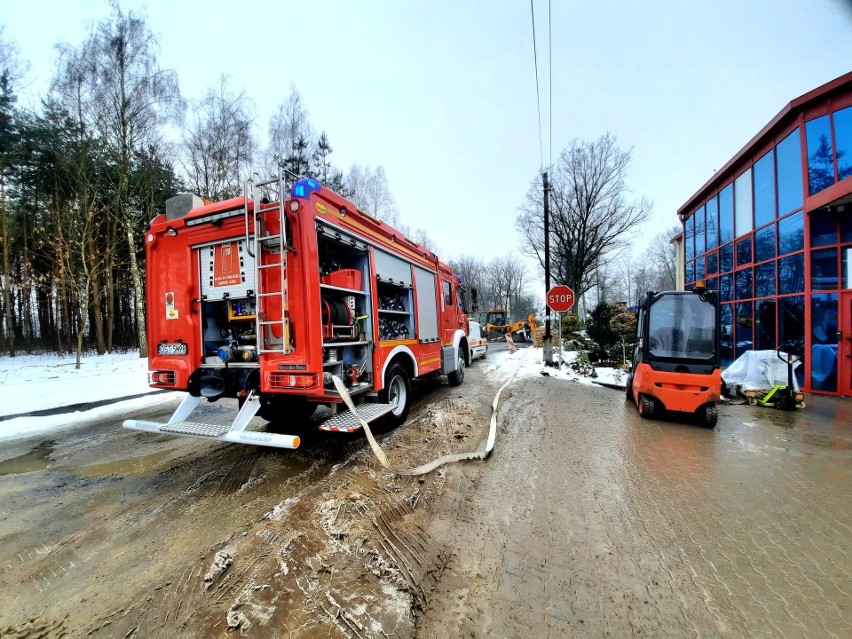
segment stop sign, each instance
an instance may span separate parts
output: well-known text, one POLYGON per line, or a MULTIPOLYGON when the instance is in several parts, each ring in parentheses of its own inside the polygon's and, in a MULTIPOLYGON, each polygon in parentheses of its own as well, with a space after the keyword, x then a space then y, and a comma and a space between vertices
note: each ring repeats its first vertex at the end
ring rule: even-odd
POLYGON ((546 301, 548 307, 554 311, 559 312, 564 312, 569 310, 574 304, 574 292, 567 286, 559 285, 553 287, 547 292, 546 301))

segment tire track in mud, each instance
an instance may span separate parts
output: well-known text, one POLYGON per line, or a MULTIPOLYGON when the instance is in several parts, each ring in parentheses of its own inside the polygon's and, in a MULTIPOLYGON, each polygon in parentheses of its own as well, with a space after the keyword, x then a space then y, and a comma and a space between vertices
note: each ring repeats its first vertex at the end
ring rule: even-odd
MULTIPOLYGON (((263 482, 266 475, 256 476, 255 469, 268 467, 268 463, 259 462, 259 455, 245 452, 258 450, 224 446, 219 450, 193 451, 172 462, 148 481, 154 497, 135 500, 107 514, 100 511, 86 525, 60 541, 51 544, 24 548, 5 559, 6 569, 0 577, 0 589, 4 623, 14 622, 5 628, 0 622, 0 636, 13 635, 22 628, 33 627, 34 621, 48 629, 43 632, 45 637, 62 636, 63 631, 80 637, 80 623, 87 634, 97 635, 101 628, 103 636, 114 636, 117 622, 149 609, 153 596, 141 604, 132 602, 125 607, 112 608, 107 614, 96 612, 93 619, 79 619, 86 616, 68 612, 62 625, 53 630, 47 617, 33 617, 21 623, 9 618, 17 611, 33 610, 32 606, 24 606, 35 600, 55 600, 55 609, 77 608, 89 611, 103 608, 85 597, 75 606, 80 595, 74 595, 75 583, 97 581, 104 552, 120 556, 126 553, 126 549, 110 545, 120 538, 135 547, 136 552, 152 547, 148 560, 157 560, 157 543, 144 543, 144 539, 158 536, 145 532, 149 527, 160 528, 174 518, 175 511, 189 500, 198 500, 198 492, 205 486, 201 502, 216 500, 223 506, 239 492, 263 482), (173 481, 172 476, 185 477, 194 469, 228 459, 236 451, 242 458, 202 475, 188 486, 173 481), (157 488, 171 484, 170 494, 164 499, 157 497, 157 488)), ((191 579, 185 576, 193 571, 186 570, 169 582, 164 593, 170 589, 177 596, 191 579)), ((297 461, 290 475, 295 476, 308 464, 297 461)), ((165 610, 164 617, 174 618, 180 615, 179 608, 174 611, 165 610)), ((97 592, 99 588, 88 583, 89 590, 97 592)), ((105 562, 115 561, 115 556, 105 562)))
MULTIPOLYGON (((432 505, 443 492, 447 474, 440 471, 424 478, 396 478, 379 470, 363 440, 351 454, 329 470, 308 473, 299 492, 291 494, 267 512, 266 516, 208 551, 200 561, 209 579, 198 570, 189 577, 186 568, 176 577, 182 585, 169 602, 162 593, 152 599, 137 632, 139 637, 151 632, 163 637, 205 637, 237 632, 254 637, 287 635, 297 637, 413 637, 416 616, 427 604, 427 595, 446 564, 445 552, 435 546, 424 528, 432 505)), ((424 448, 433 456, 436 446, 454 452, 471 445, 465 439, 488 432, 475 405, 446 398, 432 411, 426 411, 405 426, 381 437, 393 456, 422 456, 424 448), (443 410, 452 410, 460 423, 448 431, 438 417, 443 410)))
MULTIPOLYGON (((92 519, 56 527, 62 536, 46 534, 49 544, 27 548, 21 559, 9 555, 1 564, 20 564, 0 577, 1 636, 20 636, 25 629, 44 628, 44 637, 216 637, 233 635, 315 637, 410 637, 447 560, 446 551, 436 545, 425 529, 448 489, 445 468, 421 478, 393 477, 380 469, 363 439, 319 438, 302 449, 289 453, 223 445, 193 448, 136 476, 91 480, 99 504, 92 519), (50 588, 14 588, 24 578, 51 579, 50 588), (33 606, 14 612, 28 597, 33 606)), ((489 397, 473 398, 481 386, 470 384, 463 398, 445 387, 431 390, 430 402, 415 406, 405 426, 378 435, 389 456, 405 463, 423 463, 438 454, 466 451, 485 439, 490 412, 489 397)), ((74 444, 82 455, 87 447, 79 441, 74 444)), ((80 481, 69 489, 82 490, 80 481)))

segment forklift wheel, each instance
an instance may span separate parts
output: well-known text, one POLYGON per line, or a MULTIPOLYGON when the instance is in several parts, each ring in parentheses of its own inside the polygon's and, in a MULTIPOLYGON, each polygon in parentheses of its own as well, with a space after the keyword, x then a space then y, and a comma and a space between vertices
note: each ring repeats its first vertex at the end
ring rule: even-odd
POLYGON ((654 398, 646 395, 641 395, 639 403, 639 413, 642 418, 649 419, 653 418, 656 411, 656 402, 654 398))
POLYGON ((718 419, 718 408, 714 405, 708 405, 699 410, 699 414, 702 426, 709 428, 713 428, 716 426, 718 419))
POLYGON ((632 386, 633 377, 629 376, 626 383, 625 394, 625 399, 628 401, 633 401, 632 386))

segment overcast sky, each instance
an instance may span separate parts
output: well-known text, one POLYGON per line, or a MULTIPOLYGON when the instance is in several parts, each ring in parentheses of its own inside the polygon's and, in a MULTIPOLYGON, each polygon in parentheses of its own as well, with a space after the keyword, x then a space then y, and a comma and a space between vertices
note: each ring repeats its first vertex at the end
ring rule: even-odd
MULTIPOLYGON (((161 46, 161 65, 176 70, 184 97, 198 100, 226 74, 233 89, 245 89, 257 107, 257 135, 265 142, 268 118, 295 85, 308 109, 314 129, 326 131, 333 147, 332 163, 344 170, 354 163, 383 167, 402 219, 408 226, 424 228, 437 244, 445 261, 467 253, 487 260, 519 249, 514 220, 544 157, 545 165, 574 138, 592 140, 609 131, 634 155, 627 181, 632 193, 654 201, 654 216, 636 240, 638 249, 653 235, 675 225, 677 208, 792 99, 852 69, 852 0, 765 0, 552 2, 552 119, 551 110, 547 1, 534 0, 544 149, 540 151, 530 3, 526 1, 310 1, 230 2, 223 0, 121 0, 124 10, 143 11, 161 46)), ((80 45, 94 22, 109 14, 105 0, 4 0, 0 23, 30 65, 27 94, 44 95, 54 70, 57 42, 80 45)), ((23 104, 34 104, 34 98, 22 95, 23 104)))

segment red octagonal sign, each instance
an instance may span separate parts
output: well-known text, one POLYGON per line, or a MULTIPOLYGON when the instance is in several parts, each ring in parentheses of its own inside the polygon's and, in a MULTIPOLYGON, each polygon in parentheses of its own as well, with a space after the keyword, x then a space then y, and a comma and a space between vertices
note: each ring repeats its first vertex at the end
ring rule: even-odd
POLYGON ((574 305, 574 292, 567 286, 559 285, 551 288, 547 293, 547 306, 554 311, 559 312, 566 312, 574 305))

